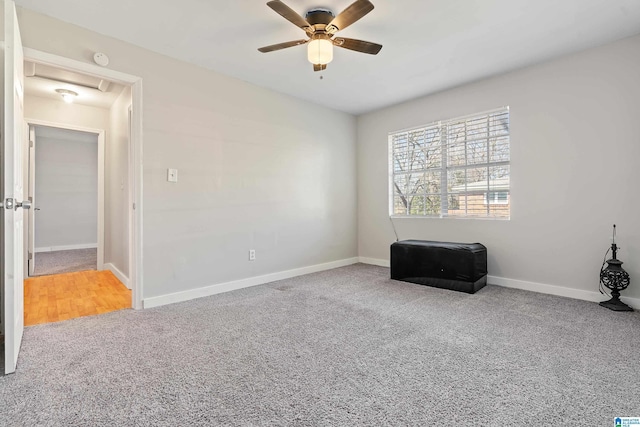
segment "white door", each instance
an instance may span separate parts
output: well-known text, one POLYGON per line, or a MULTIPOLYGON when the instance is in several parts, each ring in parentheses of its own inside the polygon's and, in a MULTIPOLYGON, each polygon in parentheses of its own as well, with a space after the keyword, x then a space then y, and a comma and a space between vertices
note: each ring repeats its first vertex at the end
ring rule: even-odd
POLYGON ((28 199, 31 204, 31 208, 28 212, 28 222, 27 226, 28 230, 28 253, 28 275, 33 276, 35 272, 35 215, 37 210, 35 196, 35 166, 36 144, 35 131, 34 127, 29 125, 27 128, 29 139, 29 152, 28 159, 29 163, 28 176, 28 199))
POLYGON ((5 41, 4 64, 4 117, 2 133, 4 160, 2 176, 4 184, 2 198, 3 225, 2 236, 4 248, 3 270, 4 312, 3 324, 5 336, 5 373, 11 373, 15 371, 24 328, 23 277, 24 273, 23 254, 23 222, 24 214, 21 207, 28 207, 28 202, 23 203, 22 172, 22 159, 24 123, 23 104, 23 54, 14 1, 4 0, 4 37, 5 41))

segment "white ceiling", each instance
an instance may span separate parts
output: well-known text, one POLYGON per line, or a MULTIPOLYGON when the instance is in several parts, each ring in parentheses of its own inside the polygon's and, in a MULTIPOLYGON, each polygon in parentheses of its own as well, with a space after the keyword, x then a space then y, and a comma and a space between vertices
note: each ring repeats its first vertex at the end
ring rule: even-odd
MULTIPOLYGON (((266 6, 266 0, 180 0, 82 0, 16 0, 19 5, 130 43, 284 93, 353 114, 359 114, 480 79, 640 33, 640 0, 372 0, 376 9, 338 35, 375 42, 385 46, 376 57, 342 49, 335 49, 333 61, 320 79, 306 59, 306 46, 300 46, 265 54, 257 52, 257 47, 304 38, 304 32, 287 21, 266 6)), ((352 0, 283 0, 301 15, 313 7, 326 7, 338 13, 350 4, 352 0)))

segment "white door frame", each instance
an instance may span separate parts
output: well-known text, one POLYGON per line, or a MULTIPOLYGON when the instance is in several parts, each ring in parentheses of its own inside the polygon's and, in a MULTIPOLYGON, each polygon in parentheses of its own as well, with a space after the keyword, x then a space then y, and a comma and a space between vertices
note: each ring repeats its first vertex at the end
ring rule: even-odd
MULTIPOLYGON (((132 116, 133 118, 132 103, 127 108, 127 116, 128 120, 127 131, 127 136, 129 140, 128 159, 128 166, 129 184, 130 188, 135 188, 138 179, 135 173, 134 161, 135 157, 135 148, 132 142, 133 140, 133 125, 132 116)), ((135 269, 134 266, 136 262, 136 255, 133 249, 136 244, 134 222, 133 215, 128 222, 129 250, 128 262, 130 270, 129 275, 133 277, 135 269)), ((133 207, 136 202, 134 192, 130 191, 128 193, 128 206, 133 207)), ((142 271, 141 265, 138 271, 142 271)), ((127 285, 131 288, 132 284, 127 285)))
MULTIPOLYGON (((97 201, 97 270, 104 270, 104 221, 105 199, 104 181, 105 169, 105 130, 101 129, 96 129, 80 126, 71 125, 63 123, 27 118, 25 120, 29 126, 43 126, 97 134, 98 138, 97 178, 98 176, 97 201)), ((28 177, 31 181, 31 170, 28 177)), ((30 147, 27 145, 26 150, 30 147)), ((35 230, 30 231, 35 233, 35 230)))
POLYGON ((132 93, 132 101, 131 152, 133 157, 130 162, 130 187, 129 191, 134 202, 128 206, 131 214, 129 219, 133 232, 130 237, 133 243, 130 249, 134 262, 130 264, 129 278, 132 291, 132 308, 137 309, 143 309, 143 286, 142 265, 143 259, 142 246, 143 238, 142 215, 143 211, 142 194, 143 189, 142 182, 143 165, 142 160, 143 149, 142 120, 143 99, 142 94, 142 78, 89 63, 71 59, 25 47, 24 52, 25 60, 81 73, 108 80, 131 87, 132 93))

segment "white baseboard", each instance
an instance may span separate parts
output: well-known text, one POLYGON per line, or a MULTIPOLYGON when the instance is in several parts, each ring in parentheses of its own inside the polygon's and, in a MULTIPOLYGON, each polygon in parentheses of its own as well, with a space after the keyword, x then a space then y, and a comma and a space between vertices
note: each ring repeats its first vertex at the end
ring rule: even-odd
MULTIPOLYGON (((595 291, 589 291, 539 283, 499 277, 488 275, 487 280, 488 284, 536 292, 595 302, 605 301, 609 298, 595 291)), ((385 267, 390 267, 390 262, 387 260, 363 257, 359 257, 359 262, 367 264, 385 267)), ((640 299, 636 298, 631 298, 622 296, 621 300, 630 306, 636 309, 640 309, 640 299)))
MULTIPOLYGON (((548 294, 594 302, 598 302, 608 300, 607 296, 603 295, 598 292, 577 289, 526 281, 505 278, 488 275, 487 280, 488 284, 548 294)), ((636 298, 621 297, 621 300, 630 306, 636 309, 640 309, 640 299, 636 298)))
POLYGON ((97 243, 93 243, 91 244, 87 244, 67 245, 47 247, 39 247, 34 249, 34 253, 45 252, 59 251, 68 250, 85 249, 96 248, 98 247, 97 243))
POLYGON ((129 278, 122 273, 116 266, 111 263, 104 263, 103 268, 108 270, 112 272, 128 289, 131 289, 129 278))
POLYGON ((373 258, 363 257, 358 257, 360 263, 390 268, 390 261, 388 260, 377 259, 373 258))
POLYGON ((300 268, 248 278, 235 281, 217 284, 200 288, 153 297, 145 298, 142 305, 145 309, 189 300, 208 296, 272 282, 331 269, 347 266, 359 262, 359 258, 355 257, 337 261, 300 268))

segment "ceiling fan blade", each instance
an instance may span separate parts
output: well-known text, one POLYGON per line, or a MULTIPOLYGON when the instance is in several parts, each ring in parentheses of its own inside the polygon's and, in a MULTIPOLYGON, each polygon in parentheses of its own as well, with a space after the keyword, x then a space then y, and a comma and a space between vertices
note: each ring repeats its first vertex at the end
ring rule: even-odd
POLYGON ((280 43, 259 48, 258 50, 263 53, 266 53, 287 48, 304 44, 308 43, 311 40, 307 39, 305 40, 299 40, 280 43))
POLYGON ((306 31, 306 29, 310 27, 310 24, 302 17, 292 9, 282 2, 278 0, 268 1, 267 5, 276 12, 289 21, 295 25, 306 31))
POLYGON ((360 19, 374 9, 374 5, 368 0, 357 0, 349 6, 332 20, 327 26, 327 32, 332 33, 342 30, 360 19))
POLYGON ((355 39, 345 38, 339 37, 332 40, 333 44, 339 47, 364 53, 375 55, 382 49, 382 45, 366 41, 359 40, 355 39))
POLYGON ((313 66, 314 72, 326 70, 327 66, 326 64, 314 64, 313 66))

